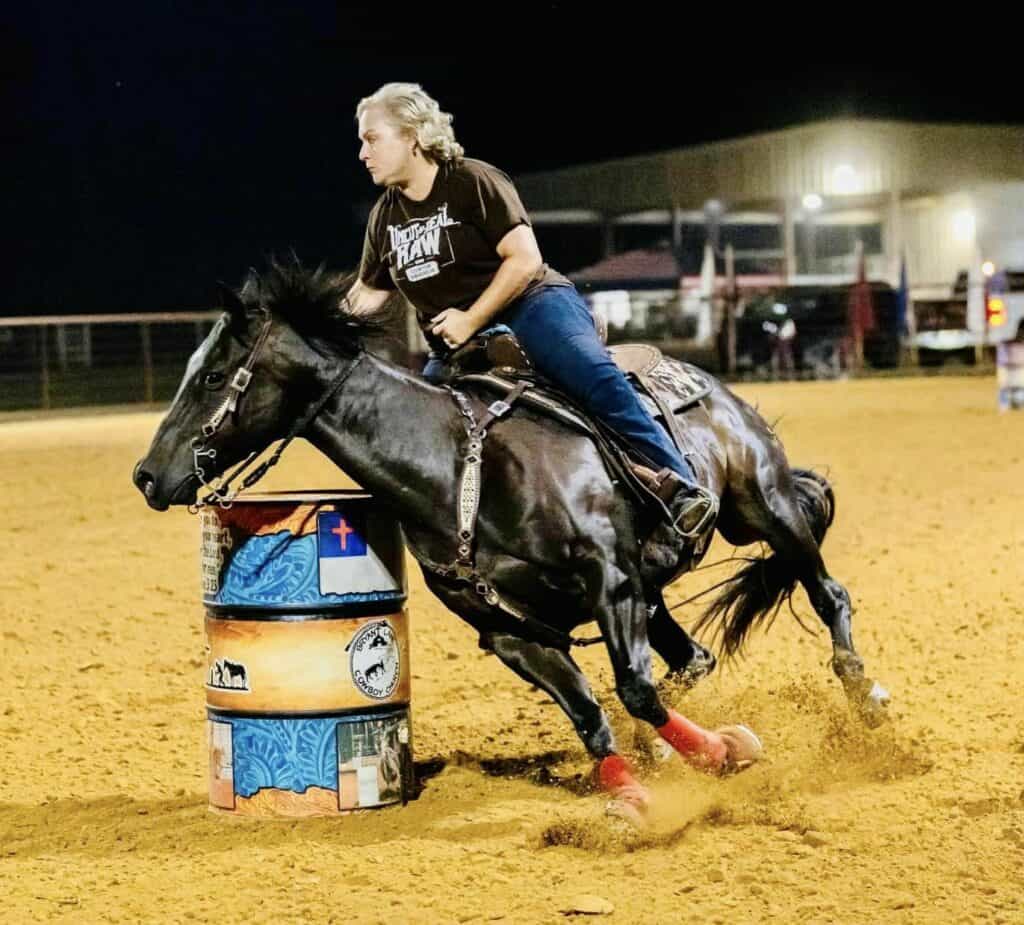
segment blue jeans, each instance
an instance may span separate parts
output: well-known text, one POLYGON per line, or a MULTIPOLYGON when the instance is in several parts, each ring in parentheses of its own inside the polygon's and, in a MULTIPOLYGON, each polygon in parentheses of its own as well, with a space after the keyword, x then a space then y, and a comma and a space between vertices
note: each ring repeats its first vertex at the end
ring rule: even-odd
MULTIPOLYGON (((574 286, 545 286, 514 302, 493 319, 493 324, 505 324, 513 331, 537 371, 624 438, 652 462, 655 468, 667 467, 692 484, 695 478, 692 468, 675 447, 663 427, 652 418, 598 336, 594 320, 586 303, 574 286)), ((443 359, 431 353, 423 372, 423 376, 435 382, 444 369, 443 359)))

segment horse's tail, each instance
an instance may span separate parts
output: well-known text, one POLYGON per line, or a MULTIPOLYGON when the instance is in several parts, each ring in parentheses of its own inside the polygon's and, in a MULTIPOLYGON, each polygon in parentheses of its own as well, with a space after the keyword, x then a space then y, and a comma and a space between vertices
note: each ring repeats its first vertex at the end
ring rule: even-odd
MULTIPOLYGON (((715 635, 722 633, 721 654, 727 659, 739 653, 749 632, 754 626, 767 620, 771 623, 784 603, 789 602, 799 578, 791 560, 784 559, 776 552, 755 560, 742 568, 724 584, 723 590, 715 597, 697 623, 696 630, 714 627, 715 635)), ((834 518, 835 502, 833 490, 825 478, 809 470, 791 469, 799 506, 819 548, 834 518)))

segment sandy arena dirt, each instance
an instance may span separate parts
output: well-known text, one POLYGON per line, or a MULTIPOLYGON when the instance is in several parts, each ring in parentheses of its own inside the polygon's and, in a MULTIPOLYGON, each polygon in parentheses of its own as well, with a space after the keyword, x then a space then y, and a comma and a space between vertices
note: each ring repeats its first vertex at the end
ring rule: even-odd
MULTIPOLYGON (((418 801, 343 818, 277 821, 224 817, 207 811, 203 612, 199 596, 199 522, 184 511, 151 513, 129 480, 160 419, 156 413, 14 421, 0 425, 0 487, 6 512, 0 579, 0 743, 0 921, 155 922, 562 922, 588 903, 605 922, 1024 922, 1024 414, 996 415, 994 382, 976 377, 739 386, 777 426, 792 463, 825 471, 835 486, 839 512, 824 546, 826 562, 855 600, 854 637, 870 671, 893 695, 892 723, 873 733, 858 727, 828 666, 830 644, 801 590, 794 601, 816 633, 809 635, 784 611, 770 632, 753 636, 746 659, 717 673, 689 694, 667 694, 675 707, 704 725, 745 722, 764 737, 766 760, 734 778, 714 780, 673 762, 646 772, 658 803, 650 833, 621 833, 603 816, 604 799, 585 790, 591 765, 563 713, 477 647, 475 635, 425 591, 418 569, 410 568, 414 747, 425 785, 418 801)), ((311 448, 296 444, 260 489, 340 488, 351 484, 311 448)), ((629 752, 644 744, 615 698, 607 655, 595 646, 579 657, 629 752)), ((724 577, 722 567, 688 576, 669 591, 670 605, 724 577)), ((708 563, 732 552, 718 540, 708 563)), ((697 610, 676 611, 691 624, 697 610)))

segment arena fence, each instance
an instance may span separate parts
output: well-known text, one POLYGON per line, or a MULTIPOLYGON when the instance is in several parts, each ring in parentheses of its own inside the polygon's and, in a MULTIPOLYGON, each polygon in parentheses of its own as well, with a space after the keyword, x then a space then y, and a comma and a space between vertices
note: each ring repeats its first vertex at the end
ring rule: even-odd
POLYGON ((167 401, 174 395, 189 356, 210 331, 221 312, 203 311, 196 312, 0 318, 0 411, 167 401))
MULTIPOLYGON (((134 404, 166 404, 174 395, 190 355, 203 340, 222 313, 213 310, 185 312, 24 317, 0 317, 0 412, 134 404)), ((653 323, 631 329, 614 338, 654 344, 670 355, 682 357, 717 373, 720 361, 714 344, 697 347, 692 339, 653 323)), ((396 337, 374 345, 375 352, 414 369, 422 368, 426 345, 410 314, 404 341, 396 337)), ((897 369, 864 369, 856 375, 911 375, 923 373, 993 373, 992 358, 985 354, 966 367, 960 362, 947 363, 943 369, 922 369, 906 354, 897 369)), ((771 370, 763 365, 755 368, 740 367, 730 379, 744 381, 772 378, 771 370)), ((837 376, 838 370, 805 368, 796 371, 792 378, 817 378, 837 376)))

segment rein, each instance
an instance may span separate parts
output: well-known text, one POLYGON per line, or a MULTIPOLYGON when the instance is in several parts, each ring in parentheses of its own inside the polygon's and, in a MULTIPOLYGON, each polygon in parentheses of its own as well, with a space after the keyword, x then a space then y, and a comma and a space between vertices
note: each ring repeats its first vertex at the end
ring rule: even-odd
POLYGON ((217 408, 202 428, 202 437, 195 437, 189 442, 193 452, 193 473, 200 483, 200 490, 210 490, 187 508, 193 515, 206 506, 216 504, 225 509, 230 508, 239 493, 257 483, 277 463, 290 443, 309 426, 363 360, 362 352, 343 374, 329 386, 321 397, 292 427, 289 433, 269 459, 265 460, 244 478, 240 486, 232 489, 230 484, 254 462, 263 450, 252 452, 218 487, 207 482, 202 463, 207 459, 212 466, 216 460, 216 450, 205 446, 203 440, 215 435, 228 415, 237 413, 238 403, 252 381, 252 371, 269 334, 271 320, 268 316, 245 363, 237 370, 230 384, 231 392, 217 408))

